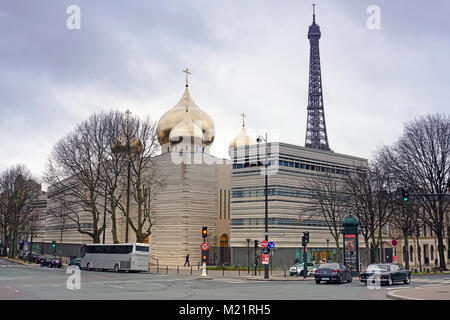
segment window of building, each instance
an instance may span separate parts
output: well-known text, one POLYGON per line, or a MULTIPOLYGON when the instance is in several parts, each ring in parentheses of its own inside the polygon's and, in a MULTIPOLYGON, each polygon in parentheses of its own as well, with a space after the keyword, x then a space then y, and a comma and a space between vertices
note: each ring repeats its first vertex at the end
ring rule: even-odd
POLYGON ((220 215, 220 219, 222 219, 222 189, 220 189, 220 210, 219 208, 220 215))
POLYGON ((232 219, 231 218, 230 213, 231 210, 230 209, 231 202, 230 204, 230 190, 228 190, 228 220, 232 219))

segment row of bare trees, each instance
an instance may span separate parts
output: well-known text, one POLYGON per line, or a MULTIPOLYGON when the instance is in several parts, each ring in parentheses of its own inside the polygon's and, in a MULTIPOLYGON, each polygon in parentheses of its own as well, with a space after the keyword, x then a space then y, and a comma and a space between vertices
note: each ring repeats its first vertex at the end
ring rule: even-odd
MULTIPOLYGON (((117 111, 95 113, 80 123, 69 133, 55 144, 48 160, 44 181, 49 185, 48 200, 60 203, 49 210, 65 224, 69 222, 75 225, 78 232, 89 236, 93 243, 101 243, 101 237, 105 232, 105 214, 110 217, 112 238, 114 243, 119 243, 118 226, 119 218, 123 217, 135 235, 137 242, 143 242, 151 233, 153 222, 151 211, 151 204, 163 184, 158 175, 154 157, 159 147, 157 140, 156 124, 148 118, 144 119, 129 116, 117 111), (132 204, 133 210, 129 209, 132 204)), ((60 227, 65 228, 62 222, 60 227)))
POLYGON ((15 257, 17 254, 18 243, 19 239, 23 239, 24 234, 30 232, 33 225, 31 222, 32 214, 32 202, 40 196, 41 187, 28 169, 23 165, 17 165, 7 169, 0 173, 0 226, 1 242, 0 255, 4 256, 15 257))
POLYGON ((313 214, 319 215, 326 220, 330 233, 334 239, 340 259, 341 258, 339 240, 343 219, 350 213, 359 220, 359 231, 365 242, 366 256, 370 256, 370 247, 374 247, 375 261, 383 261, 383 237, 402 237, 406 249, 404 253, 406 267, 409 268, 408 240, 415 237, 418 247, 419 231, 425 226, 433 230, 438 242, 439 266, 446 270, 444 243, 448 228, 450 193, 450 120, 448 115, 430 114, 407 123, 401 136, 394 145, 381 147, 369 162, 367 167, 357 169, 341 179, 329 174, 319 176, 309 181, 305 188, 309 189, 317 201, 309 208, 313 214), (402 198, 402 190, 407 190, 409 194, 408 202, 402 198))

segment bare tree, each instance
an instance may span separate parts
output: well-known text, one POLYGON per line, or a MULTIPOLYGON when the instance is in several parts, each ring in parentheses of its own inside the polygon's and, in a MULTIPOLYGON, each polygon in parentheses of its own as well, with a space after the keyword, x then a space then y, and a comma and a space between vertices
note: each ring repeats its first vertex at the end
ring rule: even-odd
POLYGON ((4 235, 3 254, 6 250, 6 245, 9 245, 9 257, 15 257, 17 253, 17 245, 19 238, 19 233, 23 227, 27 222, 31 210, 26 209, 28 204, 39 196, 40 186, 32 176, 31 172, 24 165, 16 165, 4 171, 0 176, 0 206, 2 227, 4 235))
POLYGON ((448 115, 434 114, 429 114, 405 124, 404 132, 396 144, 384 148, 387 162, 391 169, 397 173, 397 177, 404 185, 409 187, 410 200, 419 204, 424 210, 419 210, 422 220, 435 232, 438 241, 439 261, 441 269, 446 270, 444 246, 444 229, 446 220, 445 213, 449 206, 449 197, 448 193, 450 174, 450 119, 448 115))
POLYGON ((70 193, 70 203, 68 206, 71 210, 71 214, 67 216, 76 223, 79 232, 87 235, 92 238, 93 243, 99 243, 104 227, 100 225, 101 204, 99 204, 101 195, 101 174, 102 164, 107 154, 106 150, 109 145, 108 137, 105 126, 103 125, 104 113, 94 114, 86 120, 77 125, 75 129, 55 145, 49 158, 45 175, 45 181, 59 190, 70 193), (86 213, 90 215, 91 228, 85 228, 82 220, 86 215, 86 213))
MULTIPOLYGON (((125 177, 129 182, 129 195, 132 195, 137 208, 135 217, 131 212, 127 198, 125 203, 116 198, 116 204, 125 217, 128 224, 135 234, 137 242, 142 242, 151 235, 151 229, 154 223, 151 207, 152 201, 155 199, 163 184, 163 180, 159 176, 154 157, 159 148, 157 137, 156 123, 147 118, 143 120, 135 117, 127 119, 120 142, 117 146, 115 153, 120 153, 125 154, 128 167, 128 171, 125 177)), ((115 196, 122 197, 122 192, 115 196)))
POLYGON ((64 231, 66 231, 67 226, 67 222, 70 218, 70 209, 68 208, 68 204, 64 196, 63 196, 58 199, 59 205, 54 208, 48 209, 47 214, 49 215, 55 220, 60 240, 59 252, 60 260, 62 257, 62 251, 63 237, 64 231))
POLYGON ((349 198, 345 191, 342 179, 330 174, 323 174, 310 179, 303 187, 313 195, 314 201, 308 208, 308 210, 316 215, 321 217, 326 221, 328 229, 335 242, 338 257, 338 261, 342 261, 342 254, 339 240, 342 230, 342 220, 349 214, 350 206, 349 198))
POLYGON ((348 177, 346 185, 351 201, 354 212, 360 223, 360 230, 364 238, 367 257, 369 254, 369 238, 374 248, 376 261, 384 261, 383 246, 383 230, 391 215, 394 209, 392 200, 394 196, 392 191, 393 187, 393 183, 392 178, 377 158, 369 163, 367 170, 361 168, 351 173, 348 177))

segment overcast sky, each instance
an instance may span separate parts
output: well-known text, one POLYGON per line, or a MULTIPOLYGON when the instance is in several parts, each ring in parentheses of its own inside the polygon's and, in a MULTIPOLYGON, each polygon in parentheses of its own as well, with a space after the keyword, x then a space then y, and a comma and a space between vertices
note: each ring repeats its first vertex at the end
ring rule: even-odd
MULTIPOLYGON (((53 145, 79 122, 95 111, 116 109, 124 111, 128 108, 136 115, 149 116, 156 121, 180 99, 184 90, 185 74, 181 71, 187 67, 191 70, 190 91, 195 103, 212 117, 216 126, 216 138, 210 153, 219 157, 227 157, 228 143, 240 132, 242 111, 247 113, 247 131, 267 130, 278 133, 280 141, 303 146, 305 141, 309 59, 308 28, 312 21, 312 1, 234 0, 86 1, 41 0, 37 1, 3 0, 0 5, 0 172, 13 164, 24 163, 38 178, 42 175, 46 161, 53 145), (70 5, 78 5, 81 11, 81 29, 68 30, 66 22, 70 15, 65 12, 70 5)), ((367 158, 381 145, 394 143, 402 133, 403 123, 426 113, 449 113, 450 107, 450 1, 389 0, 385 1, 315 0, 316 5, 316 20, 322 31, 320 46, 326 123, 330 147, 336 152, 367 158), (367 26, 369 5, 378 5, 381 16, 380 29, 371 30, 367 26)))

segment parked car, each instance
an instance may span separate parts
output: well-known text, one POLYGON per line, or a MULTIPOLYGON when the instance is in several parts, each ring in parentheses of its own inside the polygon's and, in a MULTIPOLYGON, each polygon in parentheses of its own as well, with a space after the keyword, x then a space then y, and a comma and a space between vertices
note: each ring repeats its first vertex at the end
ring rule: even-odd
MULTIPOLYGON (((296 275, 301 276, 303 276, 304 268, 304 263, 302 262, 303 263, 298 263, 292 266, 289 271, 290 272, 290 276, 296 275)), ((316 269, 317 269, 317 265, 316 264, 312 262, 308 262, 307 265, 307 276, 313 275, 316 269)))
POLYGON ((68 265, 69 266, 79 266, 77 267, 81 268, 81 262, 82 258, 76 258, 72 260, 71 260, 68 265))
POLYGON ((402 282, 405 284, 409 284, 411 279, 411 272, 408 270, 403 270, 398 264, 388 263, 380 263, 378 264, 370 264, 365 272, 361 272, 359 275, 359 278, 362 283, 367 284, 368 281, 372 281, 374 284, 379 278, 380 284, 392 285, 395 282, 402 282))
POLYGON ((339 284, 343 283, 344 281, 348 282, 352 282, 352 278, 351 271, 345 266, 341 264, 337 263, 327 263, 319 265, 314 275, 316 284, 320 284, 321 281, 327 281, 328 283, 333 281, 339 284))

